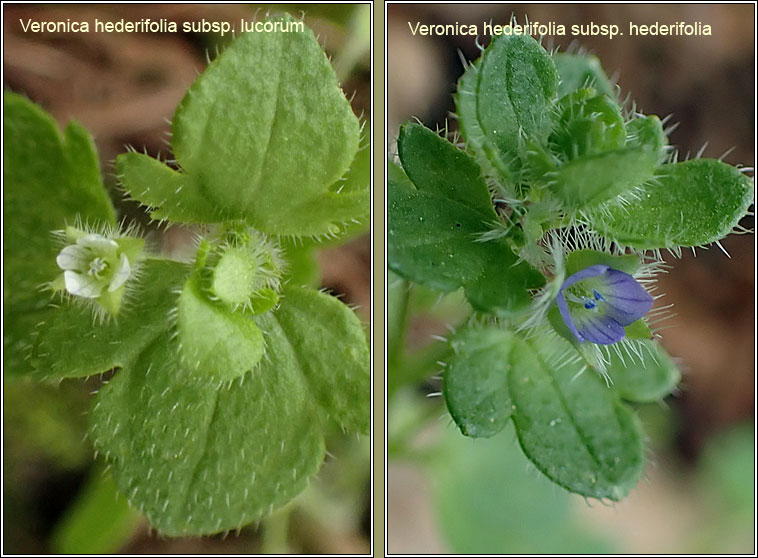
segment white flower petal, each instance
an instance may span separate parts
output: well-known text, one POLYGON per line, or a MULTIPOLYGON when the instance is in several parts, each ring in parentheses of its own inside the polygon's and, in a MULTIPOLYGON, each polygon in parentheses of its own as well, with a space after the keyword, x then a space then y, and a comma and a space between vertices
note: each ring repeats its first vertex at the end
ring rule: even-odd
POLYGON ((119 267, 114 274, 108 289, 109 292, 113 292, 122 286, 128 279, 131 273, 131 267, 125 254, 122 254, 119 267))
POLYGON ((81 274, 68 270, 64 272, 64 280, 67 291, 73 295, 88 298, 97 298, 102 292, 102 286, 97 282, 95 278, 85 274, 81 274))
POLYGON ((63 270, 86 270, 89 264, 90 257, 87 250, 77 245, 68 245, 63 248, 56 258, 56 262, 59 268, 63 270))

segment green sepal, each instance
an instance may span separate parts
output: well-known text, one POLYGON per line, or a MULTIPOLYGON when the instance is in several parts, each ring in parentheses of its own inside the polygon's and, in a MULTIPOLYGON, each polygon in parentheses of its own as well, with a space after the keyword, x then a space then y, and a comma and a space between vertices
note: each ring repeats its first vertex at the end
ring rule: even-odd
POLYGON ((624 327, 625 333, 625 339, 643 339, 650 340, 653 338, 653 334, 649 327, 642 317, 640 319, 627 326, 624 327))
POLYGON ((612 387, 623 399, 635 402, 651 402, 660 400, 674 391, 681 378, 681 374, 675 363, 659 343, 648 339, 635 342, 634 351, 610 352, 610 361, 607 367, 607 372, 612 382, 612 387))
POLYGON ((634 254, 614 255, 603 252, 587 249, 571 251, 567 256, 565 266, 567 278, 568 277, 584 269, 593 265, 606 265, 612 268, 626 273, 632 275, 638 271, 641 265, 640 255, 634 254))
POLYGON ((663 165, 657 172, 654 180, 647 182, 636 195, 632 203, 608 208, 592 216, 591 224, 597 232, 620 244, 637 249, 649 249, 672 248, 679 246, 700 246, 714 242, 728 235, 747 212, 754 196, 753 181, 734 167, 713 159, 697 159, 679 163, 663 165))
POLYGON ((585 156, 623 148, 626 142, 626 132, 623 117, 620 108, 612 99, 605 95, 597 95, 594 89, 583 88, 566 95, 559 100, 556 107, 558 114, 556 126, 549 139, 551 149, 562 156, 566 161, 585 156))
POLYGON ((655 115, 648 116, 638 116, 626 123, 627 145, 631 147, 638 146, 647 148, 655 158, 657 164, 662 164, 665 160, 667 156, 666 148, 668 144, 668 139, 664 130, 662 121, 655 115))
POLYGON ((584 54, 554 53, 552 58, 559 76, 558 95, 562 97, 580 88, 591 87, 599 93, 614 98, 616 97, 616 89, 605 73, 598 58, 593 55, 584 54))
POLYGON ((253 315, 262 314, 274 308, 279 301, 279 294, 273 289, 264 287, 254 292, 251 296, 248 302, 249 306, 249 313, 253 315))
POLYGON ((218 383, 232 380, 255 368, 263 357, 265 344, 262 332, 250 316, 241 311, 235 311, 223 304, 211 302, 200 286, 198 277, 194 275, 184 284, 179 298, 177 310, 177 329, 179 348, 179 354, 183 368, 195 377, 218 383))

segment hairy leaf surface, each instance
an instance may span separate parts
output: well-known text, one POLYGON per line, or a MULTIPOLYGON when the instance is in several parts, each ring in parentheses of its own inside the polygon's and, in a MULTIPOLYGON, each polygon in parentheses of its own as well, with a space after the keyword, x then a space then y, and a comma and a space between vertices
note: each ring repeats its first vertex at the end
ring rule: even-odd
MULTIPOLYGON (((332 67, 312 32, 306 28, 303 32, 242 34, 213 62, 191 87, 177 109, 173 122, 172 148, 180 170, 174 170, 137 153, 124 154, 116 160, 119 178, 132 196, 155 209, 154 216, 178 222, 219 222, 240 218, 267 234, 314 235, 334 234, 334 227, 356 218, 365 218, 368 211, 368 182, 362 176, 358 187, 339 190, 343 176, 353 162, 366 171, 361 161, 354 161, 359 148, 359 123, 338 84, 332 67)), ((283 21, 294 21, 289 15, 283 21)))
POLYGON ((37 105, 17 94, 6 92, 4 98, 3 218, 4 222, 4 361, 6 372, 12 374, 28 372, 29 367, 25 360, 35 326, 49 316, 49 295, 41 293, 44 285, 54 280, 60 272, 55 259, 59 247, 52 239, 51 232, 73 225, 77 217, 91 224, 115 224, 115 213, 100 176, 99 162, 92 139, 85 129, 75 122, 69 122, 62 135, 55 120, 37 105))

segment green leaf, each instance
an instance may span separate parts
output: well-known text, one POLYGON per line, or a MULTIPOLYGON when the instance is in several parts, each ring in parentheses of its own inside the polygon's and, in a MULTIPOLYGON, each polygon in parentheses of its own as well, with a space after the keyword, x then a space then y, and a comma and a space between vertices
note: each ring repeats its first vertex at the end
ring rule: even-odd
POLYGON ((503 239, 478 242, 480 235, 490 230, 479 210, 433 191, 417 190, 400 175, 398 170, 391 170, 388 182, 388 265, 393 271, 410 280, 448 293, 464 285, 470 302, 479 310, 508 315, 524 309, 531 300, 528 289, 537 288, 544 283, 544 277, 524 262, 520 262, 503 239))
POLYGON ((616 98, 616 91, 614 86, 606 75, 598 58, 593 55, 582 54, 554 53, 552 57, 560 79, 558 87, 558 96, 562 97, 580 88, 591 87, 601 94, 607 95, 612 98, 616 98))
POLYGON ((730 233, 746 213, 753 200, 754 190, 752 180, 736 168, 716 160, 708 159, 697 159, 680 163, 663 165, 657 172, 655 178, 644 185, 633 202, 627 205, 614 206, 593 216, 591 222, 597 232, 621 244, 638 249, 653 249, 704 245, 717 241, 730 233))
POLYGON ((198 283, 197 276, 192 276, 182 289, 178 304, 177 323, 178 337, 180 341, 180 357, 185 368, 197 377, 215 381, 229 381, 253 369, 263 357, 265 344, 261 331, 249 315, 239 311, 233 311, 224 305, 211 302, 203 293, 198 283))
POLYGON ((188 266, 174 262, 155 260, 148 260, 144 265, 135 286, 118 318, 101 323, 94 321, 91 310, 71 301, 51 315, 49 319, 40 329, 39 336, 32 352, 32 362, 39 376, 52 379, 71 377, 83 377, 104 372, 131 362, 158 336, 168 329, 172 323, 171 312, 176 306, 177 301, 170 293, 179 290, 190 270, 188 266))
POLYGON ((286 337, 287 344, 296 356, 299 368, 312 394, 326 413, 346 430, 368 433, 370 428, 370 354, 363 326, 355 313, 337 299, 324 293, 310 289, 295 287, 284 287, 281 304, 274 314, 275 319, 286 337))
POLYGON ((99 161, 91 137, 79 124, 70 121, 61 136, 57 123, 51 116, 29 100, 14 93, 4 92, 4 107, 3 217, 4 225, 4 362, 6 374, 26 373, 30 367, 25 361, 35 326, 49 317, 49 295, 41 293, 41 287, 54 280, 60 271, 56 264, 56 255, 60 248, 52 239, 51 231, 64 229, 67 224, 74 224, 77 217, 91 224, 115 224, 115 213, 100 177, 99 161))
POLYGON ((483 219, 495 221, 497 218, 488 188, 482 176, 480 167, 475 160, 448 141, 422 125, 407 122, 401 128, 398 140, 398 152, 404 171, 419 190, 436 193, 443 197, 459 202, 480 212, 483 219))
POLYGON ((636 484, 643 473, 643 451, 642 432, 637 417, 616 398, 614 391, 608 388, 600 376, 570 356, 570 347, 558 338, 513 343, 511 354, 511 371, 508 377, 508 386, 514 404, 513 417, 520 443, 524 451, 536 467, 556 483, 573 492, 598 499, 605 498, 619 502, 636 484))
MULTIPOLYGON (((154 217, 180 222, 218 222, 239 219, 266 233, 285 235, 317 235, 336 234, 335 227, 357 218, 365 218, 368 211, 369 189, 363 186, 337 193, 343 177, 357 155, 359 142, 359 123, 339 86, 331 65, 312 32, 306 29, 284 33, 246 33, 239 36, 206 70, 191 87, 177 109, 173 121, 172 149, 180 170, 161 168, 137 154, 121 155, 117 160, 117 171, 124 186, 136 199, 156 209, 154 217)), ((294 23, 292 16, 284 16, 280 21, 294 23)), ((361 177, 361 184, 368 184, 367 177, 361 177)), ((355 166, 366 169, 359 160, 355 166)))
POLYGON ((542 287, 545 283, 545 278, 540 273, 524 262, 517 263, 518 259, 512 251, 503 243, 498 242, 491 250, 491 259, 483 255, 483 269, 482 274, 474 280, 465 284, 465 296, 475 310, 507 317, 519 312, 527 307, 532 298, 527 291, 542 287))
POLYGON ((459 84, 456 105, 462 133, 470 149, 486 171, 496 171, 506 181, 510 181, 514 173, 520 170, 520 161, 526 153, 522 138, 532 139, 544 144, 553 126, 551 106, 558 90, 558 76, 553 61, 545 50, 530 36, 508 36, 502 35, 494 38, 477 63, 469 66, 459 84))
POLYGON ((613 387, 623 399, 636 402, 648 402, 657 401, 668 395, 674 390, 681 379, 681 375, 676 365, 662 347, 656 342, 648 339, 635 342, 635 352, 624 351, 621 347, 622 352, 610 351, 610 361, 607 367, 607 372, 613 383, 613 387))
POLYGON ((502 430, 511 416, 511 403, 506 379, 510 368, 510 353, 513 335, 504 329, 489 328, 487 329, 467 329, 457 333, 450 342, 456 354, 446 365, 443 380, 443 392, 448 410, 463 434, 472 437, 489 437, 502 430))
POLYGON ((116 553, 134 533, 140 522, 140 515, 131 508, 124 497, 118 493, 115 483, 110 475, 106 475, 97 467, 86 485, 70 508, 66 512, 61 522, 56 527, 51 538, 51 547, 54 552, 62 554, 101 554, 116 553))
POLYGON ((322 427, 308 389, 298 371, 298 360, 280 329, 268 314, 255 319, 267 336, 268 345, 267 356, 255 370, 222 387, 194 380, 181 368, 167 333, 158 338, 99 391, 91 416, 91 433, 95 446, 111 462, 114 477, 119 488, 160 533, 171 536, 209 534, 238 528, 267 514, 302 491, 320 466, 324 455, 322 427))
POLYGON ((549 188, 567 207, 575 209, 592 207, 631 191, 653 177, 658 161, 658 153, 646 145, 634 145, 611 151, 607 151, 574 159, 559 167, 549 175, 549 188))

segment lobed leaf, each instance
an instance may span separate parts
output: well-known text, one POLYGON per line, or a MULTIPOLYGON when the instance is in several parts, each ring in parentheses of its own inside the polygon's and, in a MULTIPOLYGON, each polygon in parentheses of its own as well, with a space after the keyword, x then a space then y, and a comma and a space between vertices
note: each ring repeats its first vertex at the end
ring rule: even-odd
POLYGON ((178 301, 170 293, 178 292, 190 271, 188 266, 174 262, 159 260, 148 260, 144 264, 134 292, 130 293, 118 318, 102 323, 94 322, 91 310, 76 304, 70 303, 51 314, 47 322, 40 328, 39 335, 32 352, 32 363, 39 376, 52 379, 71 377, 84 377, 104 372, 132 363, 141 352, 172 325, 171 313, 178 301))
MULTIPOLYGON (((178 107, 173 120, 172 146, 179 170, 160 168, 137 154, 124 154, 117 159, 117 171, 124 186, 134 198, 156 209, 154 217, 179 222, 219 222, 239 219, 266 233, 284 235, 332 235, 341 224, 368 215, 368 187, 349 188, 341 194, 337 192, 344 175, 357 156, 359 140, 359 123, 340 88, 330 63, 311 31, 285 33, 246 33, 237 38, 206 70, 193 84, 178 107)), ((283 21, 294 21, 288 14, 283 21)))
POLYGON ((754 192, 752 180, 734 167, 713 159, 697 159, 679 163, 663 165, 656 174, 655 179, 646 183, 631 204, 611 207, 592 216, 592 227, 599 233, 621 244, 638 249, 653 249, 703 245, 717 241, 730 233, 746 213, 753 200, 754 192))
POLYGON ((451 341, 455 354, 445 368, 443 379, 443 393, 448 410, 464 436, 477 437, 489 437, 501 431, 511 417, 511 401, 508 390, 507 377, 510 370, 510 353, 513 342, 513 334, 505 330, 496 328, 466 329, 457 334, 451 341))
POLYGON ((161 533, 171 536, 208 534, 234 529, 255 520, 288 501, 301 491, 320 466, 324 456, 324 443, 320 421, 307 388, 298 372, 297 358, 286 344, 281 331, 271 317, 261 316, 256 321, 267 335, 270 346, 266 357, 255 370, 230 383, 221 385, 195 381, 180 364, 167 334, 162 335, 99 391, 91 416, 91 435, 96 448, 109 459, 118 487, 161 533))
POLYGON ((388 186, 388 265, 393 271, 410 280, 447 292, 464 286, 470 302, 478 310, 503 314, 515 313, 526 307, 530 300, 528 289, 540 287, 545 279, 527 264, 519 260, 503 239, 479 242, 478 237, 490 229, 481 211, 456 199, 447 197, 437 192, 414 188, 410 181, 404 178, 399 169, 394 169, 389 173, 388 186))
POLYGON ((617 400, 614 392, 605 385, 600 376, 573 359, 567 359, 564 349, 569 346, 557 338, 544 341, 525 341, 513 345, 511 353, 511 371, 508 377, 508 387, 514 404, 513 417, 521 446, 531 461, 548 477, 570 491, 590 497, 620 500, 636 485, 643 472, 643 450, 642 433, 637 416, 617 400))
POLYGON ((398 153, 404 171, 419 190, 436 193, 443 197, 459 202, 481 213, 483 219, 495 221, 497 218, 487 185, 475 160, 448 141, 422 125, 407 122, 401 128, 398 140, 398 153))
POLYGON ((9 92, 4 92, 3 232, 4 296, 4 366, 9 375, 30 371, 26 361, 34 327, 50 316, 49 296, 41 293, 42 287, 55 279, 60 272, 55 259, 59 248, 50 236, 52 231, 61 230, 79 218, 84 222, 114 225, 115 212, 100 177, 99 161, 91 138, 84 128, 74 122, 69 122, 62 135, 55 120, 41 108, 22 96, 9 92))
POLYGON ((298 367, 311 393, 328 416, 335 420, 345 430, 368 433, 370 429, 370 353, 363 326, 354 312, 334 297, 312 289, 289 286, 283 290, 281 304, 274 314, 274 318, 286 337, 286 342, 297 358, 298 367))

